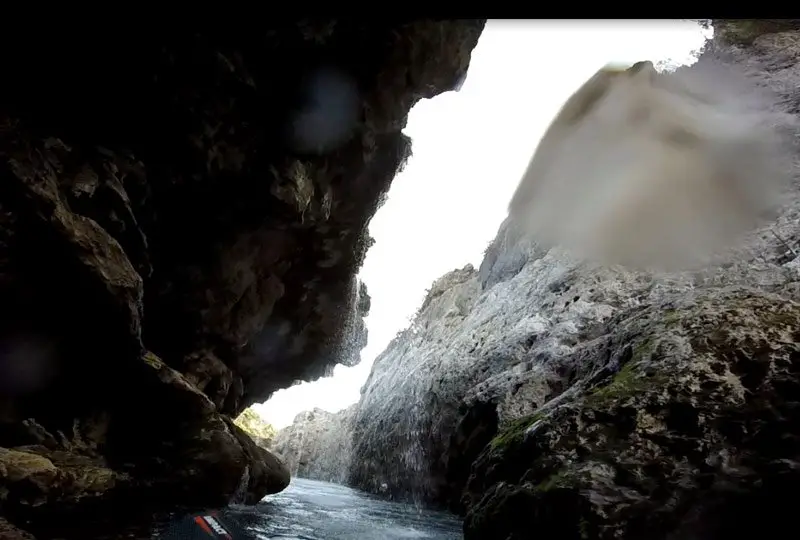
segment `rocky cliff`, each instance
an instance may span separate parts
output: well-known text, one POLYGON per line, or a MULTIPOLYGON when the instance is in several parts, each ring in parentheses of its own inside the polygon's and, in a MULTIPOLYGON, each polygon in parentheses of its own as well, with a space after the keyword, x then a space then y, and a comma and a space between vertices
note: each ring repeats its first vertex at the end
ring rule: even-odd
MULTIPOLYGON (((800 482, 800 262, 800 201, 794 183, 779 218, 754 234, 723 264, 700 271, 664 274, 633 272, 617 267, 590 267, 558 249, 544 249, 521 233, 512 218, 503 223, 479 270, 467 266, 437 280, 411 326, 399 335, 377 359, 353 418, 353 452, 348 482, 375 493, 385 484, 393 496, 442 504, 464 513, 466 539, 578 538, 707 539, 763 535, 781 537, 783 528, 794 527, 795 486, 800 482)), ((796 116, 800 102, 800 25, 798 21, 716 22, 717 36, 700 58, 697 69, 710 62, 742 66, 779 96, 774 108, 796 116)), ((784 128, 800 140, 797 122, 788 118, 784 128)))
POLYGON ((0 95, 0 505, 3 529, 18 525, 39 537, 119 537, 130 512, 133 523, 177 506, 224 506, 236 492, 251 503, 288 485, 288 470, 229 420, 253 402, 265 400, 274 390, 323 375, 336 363, 354 363, 366 338, 363 322, 370 300, 354 276, 370 243, 366 225, 410 151, 410 142, 401 132, 412 104, 459 85, 484 23, 478 20, 401 22, 388 20, 262 21, 258 25, 202 27, 189 23, 148 27, 76 23, 29 32, 14 27, 0 38, 0 60, 5 76, 0 95))
POLYGON ((252 438, 255 443, 264 448, 268 448, 271 445, 276 433, 275 428, 270 424, 264 421, 258 413, 252 408, 246 408, 239 416, 234 419, 235 424, 242 429, 252 438))
POLYGON ((294 476, 343 484, 347 482, 352 452, 352 419, 356 406, 354 405, 344 410, 334 414, 318 408, 298 414, 291 425, 279 431, 269 448, 284 461, 294 476))

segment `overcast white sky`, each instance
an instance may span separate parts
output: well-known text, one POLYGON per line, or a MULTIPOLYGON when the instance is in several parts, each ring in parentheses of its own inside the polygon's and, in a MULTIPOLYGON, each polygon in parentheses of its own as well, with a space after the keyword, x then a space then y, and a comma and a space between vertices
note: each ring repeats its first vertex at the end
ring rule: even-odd
POLYGON ((506 206, 539 139, 563 102, 595 71, 609 62, 629 64, 642 60, 687 62, 704 41, 703 30, 692 22, 627 20, 561 21, 493 20, 488 23, 473 54, 467 80, 460 92, 450 92, 419 103, 412 109, 405 133, 413 139, 413 155, 404 171, 394 179, 387 202, 370 223, 370 233, 377 241, 368 253, 360 276, 366 283, 373 301, 368 319, 369 341, 359 365, 352 367, 336 366, 332 376, 276 392, 269 402, 254 408, 278 429, 290 424, 297 413, 316 407, 335 412, 357 401, 373 361, 398 331, 406 327, 432 282, 444 273, 472 262, 476 267, 506 214, 506 206))

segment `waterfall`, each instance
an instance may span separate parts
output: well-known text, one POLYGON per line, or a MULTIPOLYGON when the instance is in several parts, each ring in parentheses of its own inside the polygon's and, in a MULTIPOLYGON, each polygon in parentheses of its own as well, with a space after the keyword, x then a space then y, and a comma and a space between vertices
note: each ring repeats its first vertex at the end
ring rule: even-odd
POLYGON ((341 330, 337 363, 347 366, 354 366, 360 362, 360 352, 366 345, 366 335, 363 318, 368 313, 370 300, 364 284, 354 277, 351 282, 348 294, 343 300, 343 306, 345 314, 341 330))
POLYGON ((306 436, 305 429, 301 429, 299 433, 299 438, 297 459, 295 465, 291 471, 292 475, 296 476, 298 475, 303 458, 305 447, 305 442, 306 436))
POLYGON ((250 480, 250 474, 249 465, 246 465, 243 472, 236 489, 230 501, 229 505, 242 504, 246 501, 248 488, 250 480))

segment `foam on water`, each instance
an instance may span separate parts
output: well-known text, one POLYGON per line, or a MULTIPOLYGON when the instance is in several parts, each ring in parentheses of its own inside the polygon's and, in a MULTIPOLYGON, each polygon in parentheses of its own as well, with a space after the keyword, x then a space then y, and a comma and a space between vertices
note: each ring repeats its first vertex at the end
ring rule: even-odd
POLYGON ((226 509, 222 514, 222 518, 234 520, 260 539, 334 540, 375 540, 431 539, 444 540, 462 538, 461 521, 455 516, 446 513, 422 509, 412 505, 388 501, 341 485, 318 481, 294 478, 286 490, 278 494, 266 497, 260 504, 253 507, 237 506, 226 509))

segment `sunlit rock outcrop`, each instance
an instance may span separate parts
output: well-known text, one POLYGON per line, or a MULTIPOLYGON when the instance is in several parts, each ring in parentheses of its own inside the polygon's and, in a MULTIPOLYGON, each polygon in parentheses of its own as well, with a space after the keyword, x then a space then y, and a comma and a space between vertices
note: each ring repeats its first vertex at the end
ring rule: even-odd
POLYGON ((239 416, 234 419, 234 423, 241 428, 260 446, 267 449, 272 443, 276 433, 275 427, 263 420, 261 416, 252 408, 247 408, 239 416))
POLYGON ((366 339, 363 319, 369 308, 369 297, 354 277, 371 242, 366 226, 410 152, 410 141, 401 132, 412 104, 453 88, 464 78, 483 20, 401 22, 389 20, 270 21, 251 26, 135 26, 74 23, 28 33, 23 40, 11 30, 0 38, 4 81, 0 96, 0 511, 7 523, 42 537, 118 538, 130 512, 132 523, 178 506, 221 507, 244 485, 244 502, 252 503, 287 486, 289 470, 230 420, 248 406, 297 381, 319 378, 337 363, 354 364, 366 339))
POLYGON ((269 449, 282 458, 293 476, 337 483, 346 483, 351 463, 352 447, 352 417, 355 409, 355 405, 334 414, 318 408, 298 414, 291 425, 278 431, 269 449))
MULTIPOLYGON (((446 505, 464 513, 466 539, 551 538, 701 539, 779 535, 794 526, 792 486, 800 481, 800 284, 800 198, 796 181, 786 196, 780 216, 753 234, 724 264, 695 272, 656 274, 579 263, 559 249, 544 249, 522 234, 512 219, 505 221, 478 270, 468 267, 437 280, 411 326, 399 335, 378 358, 355 411, 349 483, 370 491, 446 505)), ((778 95, 775 110, 797 114, 800 77, 800 26, 794 21, 776 23, 718 22, 719 32, 692 70, 708 62, 740 65, 778 95)), ((785 129, 797 135, 797 121, 787 117, 785 129)))

